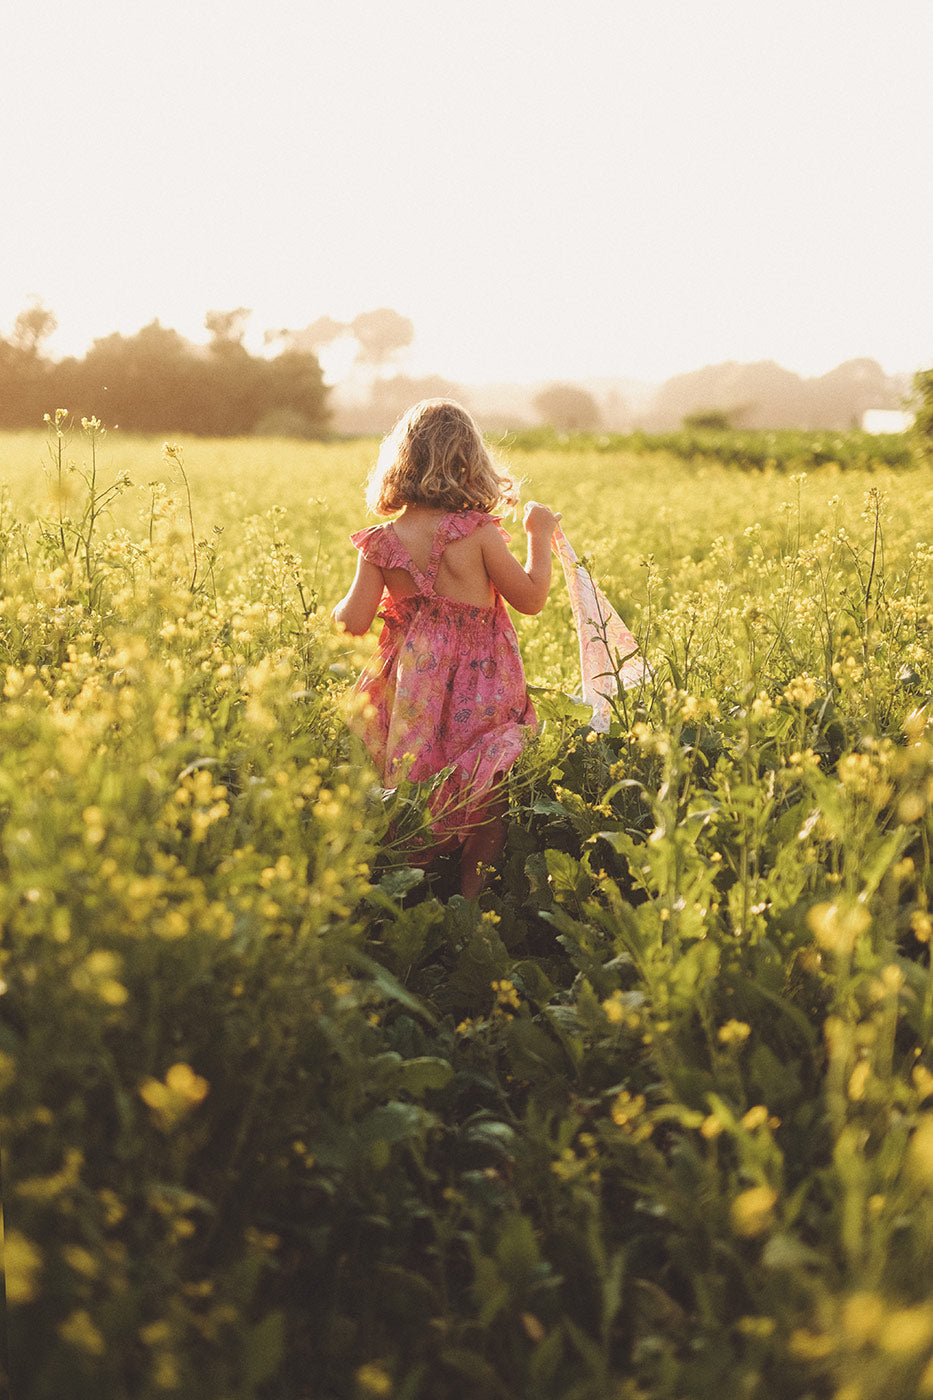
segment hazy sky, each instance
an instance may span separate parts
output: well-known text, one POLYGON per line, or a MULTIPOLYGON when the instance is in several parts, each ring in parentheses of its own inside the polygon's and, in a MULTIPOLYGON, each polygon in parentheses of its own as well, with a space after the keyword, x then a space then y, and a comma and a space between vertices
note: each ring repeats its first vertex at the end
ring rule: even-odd
POLYGON ((872 356, 891 372, 933 364, 933 0, 265 0, 234 3, 29 0, 5 14, 0 54, 4 125, 0 131, 0 334, 34 294, 59 318, 53 353, 81 353, 96 335, 134 331, 155 317, 199 341, 206 310, 249 306, 251 344, 269 327, 301 327, 325 313, 341 320, 390 305, 415 323, 416 341, 401 368, 467 381, 620 375, 656 379, 712 361, 772 358, 802 374, 822 373, 848 357, 872 356))

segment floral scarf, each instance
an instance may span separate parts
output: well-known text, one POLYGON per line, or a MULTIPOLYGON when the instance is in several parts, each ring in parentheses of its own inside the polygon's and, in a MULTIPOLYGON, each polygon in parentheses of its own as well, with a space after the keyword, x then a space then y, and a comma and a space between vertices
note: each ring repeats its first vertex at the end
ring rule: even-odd
POLYGON ((572 612, 579 639, 583 700, 594 708, 590 727, 599 732, 608 732, 610 720, 609 697, 615 695, 619 687, 629 689, 652 677, 651 669, 641 655, 635 638, 595 583, 589 572, 580 562, 562 530, 558 528, 553 539, 554 548, 562 564, 568 588, 572 612))

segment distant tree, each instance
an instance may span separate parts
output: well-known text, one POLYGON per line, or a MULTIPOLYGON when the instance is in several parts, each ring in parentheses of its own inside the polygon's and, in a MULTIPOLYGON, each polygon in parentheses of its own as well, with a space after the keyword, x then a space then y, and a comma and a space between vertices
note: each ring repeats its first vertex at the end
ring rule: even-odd
POLYGON ((263 366, 247 350, 243 343, 247 321, 251 313, 249 309, 241 306, 228 311, 212 310, 206 314, 204 324, 210 337, 206 351, 199 347, 189 346, 191 384, 188 410, 189 430, 213 434, 248 434, 263 407, 259 380, 263 366))
POLYGON ((297 331, 285 329, 265 332, 264 341, 267 345, 281 340, 287 349, 312 352, 316 353, 332 344, 349 331, 348 324, 337 321, 329 316, 323 315, 303 329, 297 331))
POLYGON ((532 404, 544 422, 559 431, 568 432, 598 430, 601 425, 601 415, 597 401, 591 393, 580 386, 568 383, 555 383, 542 390, 533 397, 532 404))
POLYGON ((716 411, 728 414, 732 427, 769 428, 803 426, 808 412, 806 386, 799 376, 770 361, 748 364, 729 362, 706 366, 698 370, 672 377, 661 386, 647 415, 645 425, 651 431, 667 431, 680 426, 688 416, 708 412, 712 405, 716 411))
POLYGON ((43 414, 58 405, 50 405, 52 365, 42 354, 43 343, 58 325, 54 314, 36 298, 32 304, 17 315, 10 339, 0 338, 0 427, 15 428, 30 426, 42 421, 43 414))
POLYGON ((240 341, 245 308, 233 312, 209 313, 205 323, 213 338, 208 347, 194 346, 177 333, 155 321, 130 338, 117 334, 95 341, 82 363, 72 364, 72 400, 103 421, 141 432, 187 431, 203 435, 233 436, 250 434, 260 425, 267 432, 271 414, 287 411, 287 422, 303 436, 320 435, 328 422, 327 392, 316 355, 289 349, 270 359, 251 355, 240 341))
POLYGON ((359 344, 358 362, 378 369, 388 362, 398 351, 409 346, 414 338, 414 326, 412 321, 391 308, 381 308, 358 314, 349 324, 349 329, 359 344))
POLYGON ((19 314, 10 339, 0 338, 0 427, 22 428, 40 424, 45 413, 64 406, 78 416, 96 417, 109 426, 154 433, 184 432, 224 436, 248 434, 278 421, 291 434, 307 437, 323 435, 329 422, 328 392, 316 354, 290 347, 271 359, 252 355, 242 343, 248 308, 208 312, 204 321, 211 338, 207 346, 195 345, 155 320, 130 337, 117 333, 95 340, 83 359, 69 358, 55 364, 41 355, 41 345, 57 324, 52 313, 38 303, 19 314))
POLYGON ((242 347, 246 322, 251 314, 250 308, 240 307, 229 311, 210 311, 206 314, 204 324, 210 335, 210 348, 215 351, 224 352, 233 347, 242 347))
POLYGON ((162 432, 190 427, 191 414, 196 411, 198 392, 192 347, 177 331, 163 327, 157 318, 131 337, 117 333, 95 340, 85 356, 78 375, 82 413, 98 417, 101 421, 144 432, 162 432))
POLYGON ((915 414, 913 431, 923 454, 933 462, 933 367, 916 374, 913 381, 915 404, 915 414))
POLYGON ((264 366, 262 412, 253 418, 249 431, 268 433, 273 430, 276 416, 280 425, 278 431, 287 436, 316 439, 326 433, 331 415, 328 403, 328 391, 317 356, 307 351, 286 350, 271 360, 254 362, 264 366))
POLYGON ((38 299, 34 299, 32 305, 20 312, 14 323, 12 343, 22 354, 31 357, 38 357, 42 343, 57 329, 57 320, 53 312, 42 304, 38 299))
POLYGON ((867 358, 859 358, 844 362, 823 376, 806 382, 810 408, 810 417, 806 427, 849 429, 859 427, 866 409, 899 408, 898 393, 877 361, 867 358))

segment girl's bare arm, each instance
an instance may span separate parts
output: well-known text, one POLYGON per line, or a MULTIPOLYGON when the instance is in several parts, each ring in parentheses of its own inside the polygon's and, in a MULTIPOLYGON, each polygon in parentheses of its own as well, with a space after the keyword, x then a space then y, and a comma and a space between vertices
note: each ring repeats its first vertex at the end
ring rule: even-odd
POLYGON ((332 611, 332 617, 338 623, 342 623, 346 630, 353 635, 363 635, 368 631, 376 615, 384 588, 383 572, 360 553, 358 558, 356 575, 348 592, 332 611))
POLYGON ((532 502, 525 509, 523 524, 528 534, 528 549, 524 569, 515 558, 499 531, 493 526, 484 527, 480 533, 485 567, 492 582, 504 599, 520 612, 533 616, 541 611, 547 599, 551 578, 551 539, 560 517, 545 507, 532 502))

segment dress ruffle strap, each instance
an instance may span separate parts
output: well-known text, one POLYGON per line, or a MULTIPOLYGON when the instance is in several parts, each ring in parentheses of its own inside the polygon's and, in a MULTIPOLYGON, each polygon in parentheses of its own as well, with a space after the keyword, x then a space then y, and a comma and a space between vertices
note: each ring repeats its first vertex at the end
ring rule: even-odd
POLYGON ((375 525, 358 531, 350 535, 351 541, 367 560, 380 568, 395 567, 408 569, 411 562, 394 531, 382 525, 375 525))
POLYGON ((510 538, 501 526, 500 519, 480 510, 453 513, 443 517, 436 530, 426 574, 433 592, 434 582, 441 557, 446 547, 454 541, 467 537, 477 529, 489 523, 495 524, 506 541, 510 538))
POLYGON ((443 520, 438 532, 444 536, 442 547, 454 540, 466 537, 482 525, 494 523, 507 541, 510 537, 501 525, 501 517, 493 516, 484 511, 473 510, 449 514, 443 520))

